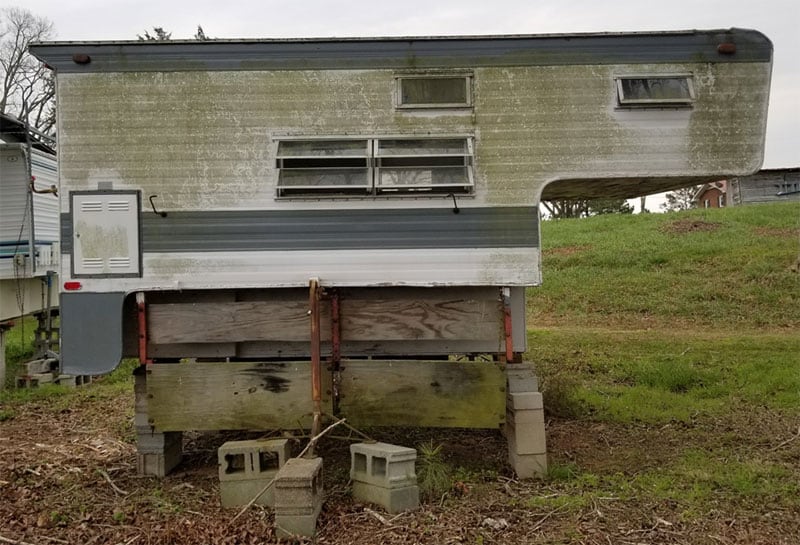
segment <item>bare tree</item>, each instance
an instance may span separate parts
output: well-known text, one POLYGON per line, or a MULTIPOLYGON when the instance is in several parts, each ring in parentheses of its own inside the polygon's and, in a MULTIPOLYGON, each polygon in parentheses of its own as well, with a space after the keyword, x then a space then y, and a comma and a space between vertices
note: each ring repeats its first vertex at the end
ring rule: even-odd
POLYGON ((0 100, 0 113, 12 115, 43 133, 50 134, 55 127, 55 111, 54 104, 55 88, 52 72, 42 63, 27 52, 29 43, 51 39, 54 35, 54 25, 47 18, 35 15, 27 10, 19 8, 2 8, 0 12, 0 82, 2 86, 0 100))

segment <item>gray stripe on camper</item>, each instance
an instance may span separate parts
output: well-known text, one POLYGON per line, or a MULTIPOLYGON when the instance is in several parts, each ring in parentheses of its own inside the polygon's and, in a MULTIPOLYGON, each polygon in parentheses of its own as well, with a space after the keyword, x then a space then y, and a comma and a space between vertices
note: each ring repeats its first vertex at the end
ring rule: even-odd
POLYGON ((30 52, 61 73, 92 72, 248 70, 376 69, 407 69, 493 66, 622 64, 660 62, 769 62, 772 57, 772 43, 758 31, 741 29, 702 31, 515 36, 378 38, 340 38, 318 39, 181 41, 155 43, 147 41, 129 42, 67 42, 31 45, 30 52), (719 43, 736 43, 736 54, 723 54, 718 51, 719 43), (72 60, 75 54, 88 55, 89 63, 78 63, 72 60))
MULTIPOLYGON (((478 248, 539 247, 538 213, 535 207, 489 207, 483 208, 461 208, 457 215, 452 208, 430 209, 223 211, 169 212, 165 218, 147 211, 141 213, 143 252, 187 252, 307 250, 385 249, 478 248)), ((62 253, 72 253, 72 222, 69 213, 61 216, 62 253)))

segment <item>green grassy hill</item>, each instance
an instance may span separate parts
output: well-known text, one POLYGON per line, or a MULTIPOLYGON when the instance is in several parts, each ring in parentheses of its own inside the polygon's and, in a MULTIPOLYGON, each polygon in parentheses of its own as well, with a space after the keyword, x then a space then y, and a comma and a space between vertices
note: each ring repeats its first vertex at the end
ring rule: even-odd
POLYGON ((701 415, 720 416, 733 406, 763 406, 800 415, 800 274, 794 270, 800 249, 800 204, 783 204, 661 214, 599 216, 586 219, 543 222, 543 287, 530 290, 528 298, 529 358, 536 363, 544 384, 546 406, 553 415, 609 421, 661 424, 677 421, 689 422, 701 415))
POLYGON ((542 224, 543 258, 543 286, 529 292, 529 325, 594 326, 642 329, 651 328, 704 328, 718 330, 755 329, 773 331, 796 331, 800 325, 800 274, 791 270, 800 254, 800 203, 686 211, 680 213, 631 215, 605 215, 585 219, 547 221, 542 224))

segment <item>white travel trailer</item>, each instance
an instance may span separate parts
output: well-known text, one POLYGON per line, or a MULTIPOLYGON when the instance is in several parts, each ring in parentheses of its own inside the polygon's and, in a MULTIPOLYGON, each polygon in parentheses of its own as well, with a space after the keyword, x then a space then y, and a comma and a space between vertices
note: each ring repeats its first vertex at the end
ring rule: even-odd
POLYGON ((57 164, 54 150, 20 121, 8 115, 0 114, 0 389, 5 382, 4 347, 3 337, 6 326, 15 318, 41 312, 57 306, 58 282, 59 199, 53 192, 57 182, 57 164))
POLYGON ((137 404, 142 471, 164 473, 176 459, 171 446, 181 430, 293 427, 306 415, 343 414, 353 425, 496 426, 504 421, 510 434, 510 460, 519 473, 530 474, 544 465, 543 424, 514 424, 515 410, 542 410, 514 400, 515 394, 535 394, 535 381, 521 358, 526 349, 524 289, 541 282, 538 205, 542 199, 641 195, 757 171, 762 162, 772 58, 772 43, 756 30, 726 30, 580 35, 65 43, 37 44, 30 51, 57 72, 62 251, 62 359, 64 373, 105 374, 127 356, 139 357, 146 366, 137 404), (157 466, 149 466, 143 436, 161 432, 157 466), (520 433, 543 438, 524 451, 520 433))

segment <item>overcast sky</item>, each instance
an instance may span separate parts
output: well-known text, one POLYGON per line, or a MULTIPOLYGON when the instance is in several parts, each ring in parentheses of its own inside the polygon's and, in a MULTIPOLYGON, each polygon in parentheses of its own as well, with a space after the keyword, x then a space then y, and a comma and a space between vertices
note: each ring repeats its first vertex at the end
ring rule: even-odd
POLYGON ((405 0, 401 1, 251 0, 158 0, 13 0, 9 3, 47 17, 55 24, 58 41, 129 40, 155 26, 161 26, 176 38, 192 38, 199 23, 210 38, 316 37, 345 36, 525 34, 621 31, 707 29, 736 27, 758 29, 773 41, 775 52, 764 168, 800 166, 800 0, 667 0, 659 3, 640 0, 405 0))

